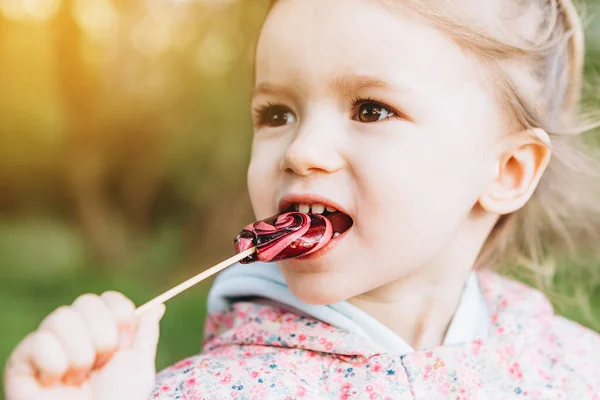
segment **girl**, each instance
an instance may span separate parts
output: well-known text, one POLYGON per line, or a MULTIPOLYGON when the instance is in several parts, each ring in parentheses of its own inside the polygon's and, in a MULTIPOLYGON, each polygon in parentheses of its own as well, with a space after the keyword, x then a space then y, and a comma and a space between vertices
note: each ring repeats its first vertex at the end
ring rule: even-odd
POLYGON ((334 227, 339 234, 329 245, 308 257, 269 264, 232 267, 219 276, 210 292, 206 339, 202 354, 183 361, 155 376, 154 359, 162 306, 134 319, 134 305, 120 294, 85 295, 53 313, 16 348, 6 368, 6 399, 309 399, 599 399, 600 388, 599 336, 555 314, 542 293, 489 271, 502 260, 526 259, 539 262, 542 246, 555 248, 579 233, 590 239, 596 231, 595 163, 580 150, 578 107, 582 78, 583 34, 571 0, 476 0, 279 0, 272 5, 256 50, 256 84, 253 100, 255 131, 247 182, 257 220, 294 208, 328 215, 336 209, 343 222, 334 227))

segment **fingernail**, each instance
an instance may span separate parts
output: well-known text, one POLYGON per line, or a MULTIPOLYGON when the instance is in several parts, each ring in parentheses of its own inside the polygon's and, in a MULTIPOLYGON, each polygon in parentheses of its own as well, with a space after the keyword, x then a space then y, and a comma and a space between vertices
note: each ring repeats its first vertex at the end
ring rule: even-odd
POLYGON ((109 362, 116 351, 116 349, 112 350, 111 350, 100 352, 97 354, 93 369, 99 369, 101 368, 109 362))
POLYGON ((62 381, 65 385, 76 386, 80 386, 89 376, 89 370, 86 368, 70 368, 63 377, 62 381))

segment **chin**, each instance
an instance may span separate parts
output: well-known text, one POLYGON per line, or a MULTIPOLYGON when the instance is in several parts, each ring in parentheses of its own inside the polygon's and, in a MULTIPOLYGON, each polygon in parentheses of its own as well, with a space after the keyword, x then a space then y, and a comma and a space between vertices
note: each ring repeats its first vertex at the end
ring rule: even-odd
POLYGON ((346 300, 354 295, 348 289, 348 285, 344 283, 342 274, 338 271, 315 270, 307 271, 307 268, 298 269, 285 264, 281 269, 285 277, 288 286, 293 294, 300 300, 305 303, 315 305, 326 305, 335 303, 346 300))
POLYGON ((331 285, 323 285, 323 287, 315 287, 317 286, 308 287, 304 286, 296 289, 293 285, 289 288, 295 296, 301 301, 307 304, 316 305, 327 305, 346 300, 347 299, 344 295, 339 295, 332 289, 331 285))

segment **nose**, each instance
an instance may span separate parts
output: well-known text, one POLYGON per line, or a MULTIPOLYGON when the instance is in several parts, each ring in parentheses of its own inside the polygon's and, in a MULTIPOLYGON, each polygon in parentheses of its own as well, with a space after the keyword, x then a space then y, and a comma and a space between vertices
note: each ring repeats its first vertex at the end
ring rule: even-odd
POLYGON ((287 148, 281 161, 281 171, 292 173, 302 176, 306 176, 319 172, 332 173, 342 169, 345 165, 345 160, 341 152, 342 142, 343 138, 339 137, 336 133, 340 131, 340 127, 335 127, 330 124, 321 124, 311 123, 299 128, 287 148))

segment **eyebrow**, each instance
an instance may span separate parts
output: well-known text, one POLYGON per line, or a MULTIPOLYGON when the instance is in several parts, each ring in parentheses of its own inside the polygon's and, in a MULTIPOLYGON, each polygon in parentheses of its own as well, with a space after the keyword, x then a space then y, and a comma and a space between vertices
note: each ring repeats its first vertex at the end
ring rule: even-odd
POLYGON ((266 82, 264 83, 257 84, 254 90, 252 96, 253 98, 259 95, 269 95, 278 96, 295 97, 295 91, 290 87, 283 85, 275 84, 266 82))
POLYGON ((348 74, 343 76, 335 78, 333 82, 333 87, 340 91, 348 93, 354 93, 368 89, 379 89, 399 91, 405 93, 411 93, 415 91, 408 86, 390 82, 382 78, 375 76, 352 74, 348 74))
MULTIPOLYGON (((380 77, 374 76, 355 74, 347 74, 333 79, 331 86, 337 90, 346 93, 356 93, 368 89, 378 89, 399 91, 403 93, 414 93, 414 89, 405 85, 390 82, 380 77)), ((265 82, 257 85, 253 92, 253 97, 261 94, 279 96, 295 97, 296 93, 293 87, 265 82)), ((295 82, 294 86, 298 85, 295 82)))

